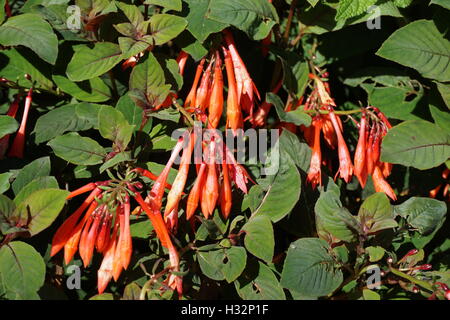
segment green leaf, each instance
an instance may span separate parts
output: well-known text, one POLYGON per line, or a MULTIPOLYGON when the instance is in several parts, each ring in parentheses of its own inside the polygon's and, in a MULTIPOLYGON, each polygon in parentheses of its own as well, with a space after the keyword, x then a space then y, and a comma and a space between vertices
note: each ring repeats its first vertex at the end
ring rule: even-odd
POLYGON ((37 251, 30 245, 20 241, 15 241, 0 247, 0 291, 6 292, 8 298, 13 300, 18 299, 35 299, 37 295, 36 293, 40 287, 44 284, 45 276, 45 264, 43 259, 37 251))
POLYGON ((439 31, 433 21, 419 20, 408 24, 402 28, 394 32, 383 44, 381 48, 377 51, 377 55, 415 69, 421 73, 425 77, 442 81, 450 81, 450 43, 439 31))
POLYGON ((225 280, 229 283, 231 283, 239 277, 245 268, 247 258, 245 249, 241 247, 232 246, 234 247, 224 249, 205 251, 197 250, 197 256, 201 270, 206 276, 214 280, 220 281, 225 280))
POLYGON ((439 91, 444 101, 449 109, 450 109, 450 84, 445 84, 437 82, 436 84, 437 84, 438 91, 439 91))
POLYGON ((247 33, 249 37, 258 40, 264 39, 269 33, 273 26, 278 23, 279 19, 276 11, 272 4, 265 0, 211 0, 209 9, 211 10, 207 14, 207 18, 226 24, 229 24, 247 33))
POLYGON ((13 173, 9 172, 4 173, 0 174, 0 194, 2 194, 7 191, 10 187, 10 178, 12 177, 13 173))
POLYGON ((131 160, 131 157, 129 152, 119 152, 110 159, 105 162, 99 169, 99 172, 102 173, 106 170, 117 165, 117 164, 131 160))
POLYGON ((120 111, 128 122, 129 124, 134 125, 134 130, 137 131, 140 127, 142 123, 144 113, 142 109, 138 107, 130 97, 126 94, 121 97, 118 101, 116 105, 116 109, 120 111))
POLYGON ((450 3, 446 0, 433 0, 430 2, 430 6, 431 4, 435 4, 443 7, 449 10, 450 10, 450 3))
MULTIPOLYGON (((52 139, 63 134, 68 131, 82 131, 90 129, 93 127, 91 122, 87 119, 79 117, 77 113, 77 109, 81 104, 68 104, 50 111, 38 118, 33 132, 35 133, 35 142, 38 144, 52 139)), ((91 107, 90 103, 85 106, 91 107)))
POLYGON ((431 113, 435 123, 442 129, 446 131, 449 135, 450 133, 450 112, 441 110, 438 108, 430 104, 429 106, 430 110, 431 113))
POLYGON ((0 24, 3 23, 4 20, 6 15, 5 12, 5 4, 6 0, 0 0, 0 24))
POLYGON ((35 179, 39 177, 48 176, 50 173, 51 165, 49 157, 43 157, 33 161, 22 168, 17 175, 16 179, 12 184, 12 188, 16 196, 20 192, 22 188, 35 179))
POLYGON ((247 250, 254 255, 268 263, 271 263, 274 253, 275 242, 274 237, 274 233, 271 221, 269 217, 265 216, 253 216, 242 228, 245 232, 244 244, 247 250))
POLYGON ((78 100, 82 101, 93 102, 103 102, 111 99, 111 92, 109 87, 105 84, 103 80, 97 77, 87 80, 80 82, 74 82, 61 75, 53 75, 53 80, 60 89, 62 91, 66 93, 71 95, 78 100))
POLYGON ((139 300, 140 298, 141 288, 135 282, 131 282, 133 283, 130 283, 125 287, 123 296, 123 300, 139 300))
POLYGON ((112 293, 102 293, 104 294, 98 294, 93 296, 88 300, 114 300, 114 297, 112 293))
POLYGON ((310 147, 304 142, 301 142, 296 134, 293 133, 288 130, 283 130, 280 136, 280 147, 282 151, 290 157, 299 168, 305 172, 309 170, 311 156, 312 152, 310 147))
POLYGON ((144 239, 148 239, 153 231, 153 226, 150 221, 147 217, 140 217, 132 216, 130 219, 130 232, 132 237, 137 238, 144 239))
POLYGON ((347 209, 343 207, 339 199, 339 193, 334 190, 329 190, 325 192, 321 192, 320 196, 316 203, 314 208, 318 233, 321 238, 327 238, 326 234, 328 233, 340 240, 347 242, 354 241, 357 237, 359 226, 356 219, 347 209))
POLYGON ((283 68, 283 85, 289 92, 294 94, 295 96, 299 98, 303 95, 306 88, 308 82, 309 68, 308 63, 303 60, 300 56, 290 53, 285 59, 281 59, 282 64, 283 68))
POLYGON ((284 109, 283 104, 280 98, 275 94, 270 92, 266 94, 266 101, 274 105, 277 113, 281 121, 285 122, 292 123, 298 126, 301 125, 309 126, 311 123, 311 117, 300 109, 297 109, 293 111, 286 112, 284 109))
POLYGON ((323 240, 315 238, 302 238, 292 243, 289 247, 285 261, 281 277, 281 285, 285 288, 292 290, 304 296, 313 297, 317 297, 326 296, 336 290, 343 280, 343 275, 340 269, 337 268, 333 259, 329 252, 331 250, 327 243, 323 240))
POLYGON ((141 40, 137 41, 133 39, 126 37, 119 37, 118 40, 120 48, 122 52, 122 59, 127 59, 138 54, 139 53, 145 50, 150 46, 153 44, 147 41, 148 36, 144 36, 141 40))
POLYGON ((97 42, 92 49, 86 45, 78 45, 74 47, 75 53, 72 58, 67 67, 67 71, 66 72, 69 79, 73 81, 81 81, 91 79, 101 75, 112 69, 117 64, 122 60, 122 53, 119 46, 117 44, 106 42, 97 42))
POLYGON ((390 228, 397 227, 397 222, 393 218, 393 209, 387 196, 384 193, 380 192, 374 194, 370 196, 364 201, 359 210, 358 215, 362 228, 364 233, 373 233, 385 229, 390 228))
POLYGON ((19 126, 18 122, 12 117, 4 115, 0 115, 0 139, 5 136, 12 133, 16 132, 19 126))
POLYGON ((318 0, 307 0, 309 4, 313 7, 320 1, 318 0))
POLYGON ((381 158, 382 161, 397 164, 401 164, 405 166, 411 166, 423 170, 435 167, 446 161, 450 156, 450 136, 448 133, 432 123, 422 120, 410 120, 402 123, 389 130, 382 143, 381 158))
POLYGON ((48 144, 57 156, 71 163, 81 165, 93 165, 101 163, 106 155, 105 149, 98 144, 95 140, 87 137, 81 137, 78 133, 73 132, 60 136, 59 136, 51 140, 48 144))
POLYGON ((405 8, 409 6, 414 0, 394 0, 394 4, 399 7, 401 8, 405 8))
POLYGON ((447 209, 445 202, 430 198, 416 197, 412 197, 401 204, 394 207, 394 213, 402 217, 407 219, 408 224, 419 231, 424 236, 431 234, 439 229, 443 225, 447 209))
POLYGON ((364 289, 363 292, 364 301, 365 300, 381 300, 381 298, 379 294, 374 291, 368 289, 364 289))
POLYGON ((26 79, 23 75, 27 73, 32 77, 32 81, 36 81, 35 88, 42 88, 48 90, 52 88, 53 84, 51 80, 51 71, 49 65, 40 60, 30 49, 21 49, 19 50, 11 49, 9 50, 3 50, 0 54, 2 61, 5 57, 8 62, 4 66, 0 66, 0 73, 6 78, 17 82, 21 86, 29 88, 34 85, 32 82, 26 79))
POLYGON ((161 45, 173 39, 181 33, 186 27, 188 22, 184 18, 173 15, 167 14, 156 14, 152 16, 148 22, 148 33, 152 39, 150 43, 154 42, 155 45, 161 45))
POLYGON ((211 0, 185 0, 189 8, 189 12, 186 18, 188 22, 187 28, 192 35, 201 43, 205 41, 210 34, 214 33, 219 32, 226 28, 229 25, 226 23, 221 23, 217 21, 212 20, 207 17, 210 9, 211 0))
POLYGON ((131 139, 134 128, 134 126, 129 124, 122 113, 118 110, 112 107, 108 106, 103 106, 100 110, 98 118, 99 124, 99 130, 101 135, 106 139, 113 141, 119 148, 119 150, 124 150, 130 141, 131 139))
POLYGON ((141 23, 144 21, 144 17, 138 6, 134 5, 127 4, 120 2, 116 2, 116 4, 124 13, 130 22, 136 27, 141 23))
POLYGON ((279 166, 278 170, 275 174, 270 175, 263 179, 258 179, 258 184, 264 189, 264 195, 256 210, 251 214, 258 215, 268 216, 273 222, 277 222, 287 215, 294 207, 300 197, 301 185, 301 181, 299 172, 291 158, 283 151, 281 149, 279 156, 279 166))
POLYGON ((30 220, 27 226, 31 236, 35 235, 50 226, 64 206, 67 195, 68 196, 69 192, 65 190, 61 190, 53 188, 49 188, 47 189, 42 189, 34 192, 17 206, 13 214, 14 216, 19 217, 20 221, 26 221, 30 220))
POLYGON ((336 18, 335 16, 336 21, 340 20, 344 20, 353 17, 357 16, 363 13, 366 13, 369 7, 375 4, 378 0, 339 0, 339 6, 336 13, 336 18))
POLYGON ((130 98, 134 100, 137 105, 142 108, 149 108, 161 104, 166 98, 170 90, 170 85, 166 84, 164 72, 158 61, 150 51, 147 58, 134 67, 130 76, 129 87, 130 91, 129 94, 130 98))
POLYGON ((238 294, 244 300, 285 300, 285 295, 281 286, 277 278, 270 268, 263 263, 258 261, 257 263, 252 263, 234 283, 238 294))
POLYGON ((14 201, 3 195, 0 195, 0 230, 3 235, 7 234, 7 232, 10 228, 15 226, 16 225, 13 213, 16 207, 14 201))
POLYGON ((370 262, 374 262, 378 261, 382 259, 385 253, 385 249, 383 247, 377 246, 371 246, 364 249, 366 250, 366 251, 369 255, 369 260, 370 262))
POLYGON ((145 0, 144 4, 151 4, 160 6, 164 7, 169 10, 181 11, 182 7, 182 1, 180 0, 145 0))
POLYGON ((41 16, 34 14, 23 14, 9 18, 4 24, 0 26, 0 44, 4 46, 10 46, 23 45, 33 50, 37 55, 50 64, 55 64, 58 53, 58 40, 51 27, 41 16))
POLYGON ((18 205, 22 202, 30 195, 34 192, 38 190, 49 188, 53 188, 57 189, 59 188, 57 180, 52 176, 47 176, 43 177, 39 177, 35 179, 29 183, 24 187, 21 190, 16 196, 13 201, 18 205))

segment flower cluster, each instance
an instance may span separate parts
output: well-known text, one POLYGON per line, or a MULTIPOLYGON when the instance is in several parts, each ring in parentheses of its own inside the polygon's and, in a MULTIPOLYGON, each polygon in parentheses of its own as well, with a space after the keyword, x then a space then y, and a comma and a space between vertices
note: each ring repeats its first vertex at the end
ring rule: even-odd
MULTIPOLYGON (((225 45, 221 46, 227 77, 228 85, 228 89, 226 109, 226 127, 235 130, 242 128, 244 120, 253 120, 253 112, 256 99, 260 99, 259 93, 248 71, 237 50, 232 34, 227 30, 223 31, 225 45), (243 113, 249 116, 245 119, 243 113)), ((223 95, 223 89, 224 83, 222 73, 222 62, 220 50, 216 49, 211 55, 209 63, 204 70, 206 60, 204 57, 198 64, 193 84, 185 101, 184 106, 188 111, 202 114, 208 112, 208 126, 215 129, 218 125, 223 111, 224 100, 223 95)))

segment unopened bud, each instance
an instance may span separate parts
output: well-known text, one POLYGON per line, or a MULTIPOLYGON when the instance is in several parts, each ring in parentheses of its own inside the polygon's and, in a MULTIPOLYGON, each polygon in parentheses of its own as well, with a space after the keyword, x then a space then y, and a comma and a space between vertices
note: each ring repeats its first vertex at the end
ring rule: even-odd
POLYGON ((450 300, 450 290, 447 290, 445 293, 445 298, 448 300, 450 300))
POLYGON ((24 75, 24 76, 27 80, 31 81, 32 80, 31 75, 27 74, 24 75))
POLYGON ((418 293, 420 292, 419 288, 416 286, 414 286, 412 290, 412 292, 417 294, 418 293))
POLYGON ((387 260, 388 265, 389 264, 392 264, 393 262, 393 260, 390 256, 387 260))
POLYGON ((423 264, 425 265, 421 265, 414 268, 414 269, 419 270, 428 270, 432 269, 432 265, 430 264, 423 264))
POLYGON ((420 250, 414 249, 410 250, 404 257, 405 258, 409 256, 417 254, 419 251, 420 250))

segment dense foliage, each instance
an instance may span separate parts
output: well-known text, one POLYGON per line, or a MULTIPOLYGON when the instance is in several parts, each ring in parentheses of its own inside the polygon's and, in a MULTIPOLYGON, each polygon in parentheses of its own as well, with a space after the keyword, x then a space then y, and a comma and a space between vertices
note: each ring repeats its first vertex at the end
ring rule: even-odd
POLYGON ((450 247, 448 213, 450 160, 450 4, 444 0, 135 0, 0 0, 0 299, 450 299, 450 247), (245 162, 234 152, 240 148, 224 145, 225 136, 238 139, 245 129, 245 162), (255 157, 253 133, 268 147, 255 157), (268 172, 265 158, 277 161, 276 171, 268 172))

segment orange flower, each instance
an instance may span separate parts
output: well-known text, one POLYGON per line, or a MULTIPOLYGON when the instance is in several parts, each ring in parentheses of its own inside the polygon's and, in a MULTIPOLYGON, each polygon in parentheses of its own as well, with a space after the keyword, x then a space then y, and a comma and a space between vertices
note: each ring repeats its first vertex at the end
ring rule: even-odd
POLYGON ((352 177, 353 173, 353 167, 348 149, 344 139, 341 132, 338 121, 335 114, 331 108, 330 109, 329 115, 336 133, 338 141, 338 147, 339 161, 340 165, 339 170, 340 177, 346 182, 348 183, 352 177))
POLYGON ((311 158, 310 165, 308 172, 307 181, 311 183, 313 190, 317 185, 317 184, 321 185, 321 164, 322 160, 321 158, 320 135, 322 125, 322 121, 319 115, 313 121, 312 125, 310 126, 314 128, 313 150, 311 158))
POLYGON ((367 144, 366 146, 367 135, 366 122, 367 122, 365 113, 363 113, 360 123, 358 143, 355 151, 354 162, 354 167, 355 175, 358 179, 362 187, 364 188, 367 180, 368 172, 367 174, 366 157, 366 150, 367 144))
POLYGON ((185 101, 184 106, 188 111, 193 112, 195 107, 196 98, 197 92, 197 87, 201 77, 205 60, 205 58, 203 58, 200 62, 197 68, 193 84, 189 93, 185 101))
POLYGON ((235 134, 236 130, 243 127, 243 122, 241 110, 239 106, 238 94, 236 84, 235 73, 234 75, 233 64, 229 52, 226 48, 223 48, 225 64, 227 73, 228 85, 227 110, 227 116, 226 127, 232 129, 235 134))
POLYGON ((216 168, 216 159, 215 154, 216 150, 215 146, 216 146, 214 139, 211 139, 209 146, 208 158, 207 166, 208 170, 204 186, 202 191, 201 198, 201 207, 203 215, 207 218, 213 214, 219 196, 218 185, 218 180, 216 168))
POLYGON ((374 166, 374 171, 372 176, 376 192, 383 192, 393 200, 397 200, 395 193, 389 184, 384 178, 382 174, 381 170, 378 166, 374 166))
POLYGON ((12 157, 23 158, 24 149, 25 141, 25 135, 26 125, 30 108, 32 101, 32 96, 33 88, 30 88, 25 101, 25 106, 20 126, 18 132, 17 132, 10 150, 7 156, 12 157))
POLYGON ((238 100, 237 102, 247 114, 250 114, 250 119, 253 118, 253 108, 255 101, 255 94, 260 101, 260 96, 258 91, 245 66, 245 64, 242 60, 236 48, 232 34, 228 29, 223 31, 225 41, 227 42, 228 51, 231 55, 234 72, 237 85, 237 94, 238 100))
POLYGON ((220 56, 218 51, 216 51, 216 59, 214 71, 214 79, 210 96, 209 105, 209 115, 208 120, 211 128, 215 128, 218 126, 223 110, 223 80, 221 66, 221 61, 220 56))

